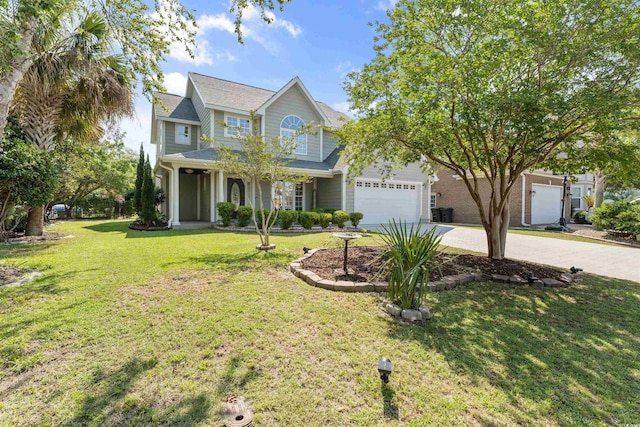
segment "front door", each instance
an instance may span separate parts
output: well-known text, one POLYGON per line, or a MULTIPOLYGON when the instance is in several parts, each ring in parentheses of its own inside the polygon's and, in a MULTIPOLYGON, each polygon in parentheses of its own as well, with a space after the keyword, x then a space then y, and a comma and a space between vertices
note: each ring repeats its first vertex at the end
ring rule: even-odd
POLYGON ((235 206, 235 210, 232 216, 234 220, 237 216, 237 210, 239 206, 245 206, 245 189, 243 181, 241 179, 237 179, 227 178, 227 201, 233 203, 235 206))

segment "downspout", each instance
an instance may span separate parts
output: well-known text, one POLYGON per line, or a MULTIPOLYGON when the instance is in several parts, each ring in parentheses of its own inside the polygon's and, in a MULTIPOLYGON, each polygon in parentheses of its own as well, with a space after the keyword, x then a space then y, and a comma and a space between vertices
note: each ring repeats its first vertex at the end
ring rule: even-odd
POLYGON ((527 223, 525 221, 525 214, 526 208, 525 210, 526 204, 525 206, 526 200, 526 189, 525 174, 523 173, 521 174, 522 180, 522 189, 521 191, 522 195, 521 216, 521 225, 527 227, 531 226, 527 223))
MULTIPOLYGON (((159 163, 158 161, 157 166, 166 170, 169 172, 169 188, 171 188, 172 178, 173 169, 169 168, 165 166, 160 162, 159 163)), ((173 206, 169 207, 169 205, 167 205, 167 207, 170 213, 170 217, 168 220, 168 227, 170 228, 172 227, 173 219, 173 206)), ((170 198, 166 198, 168 203, 173 203, 168 199, 170 198)), ((173 197, 173 194, 170 194, 171 197, 173 197)))

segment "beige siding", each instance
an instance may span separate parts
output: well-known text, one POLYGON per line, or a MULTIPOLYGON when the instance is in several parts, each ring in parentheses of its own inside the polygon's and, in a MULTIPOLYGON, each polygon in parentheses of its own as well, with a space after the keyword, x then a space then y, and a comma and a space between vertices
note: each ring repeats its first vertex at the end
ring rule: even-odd
POLYGON ((328 131, 324 131, 323 134, 324 134, 323 149, 323 157, 322 155, 323 160, 327 158, 332 151, 338 146, 338 142, 337 140, 332 133, 328 131))
POLYGON ((190 129, 190 134, 191 144, 175 144, 176 132, 176 125, 181 125, 173 122, 164 122, 165 146, 164 154, 166 155, 197 150, 197 130, 198 126, 193 125, 189 125, 190 129))
POLYGON ((340 209, 342 201, 342 175, 338 175, 333 178, 317 178, 317 194, 316 199, 317 203, 317 207, 324 208, 340 209))
MULTIPOLYGON (((279 137, 280 133, 280 126, 282 121, 286 116, 293 115, 298 116, 308 125, 311 121, 315 124, 321 124, 321 119, 316 110, 310 103, 304 94, 296 84, 290 90, 285 93, 267 108, 265 115, 266 119, 265 132, 267 138, 279 137)), ((307 136, 307 155, 303 155, 295 154, 299 160, 322 161, 320 150, 320 130, 307 136)))

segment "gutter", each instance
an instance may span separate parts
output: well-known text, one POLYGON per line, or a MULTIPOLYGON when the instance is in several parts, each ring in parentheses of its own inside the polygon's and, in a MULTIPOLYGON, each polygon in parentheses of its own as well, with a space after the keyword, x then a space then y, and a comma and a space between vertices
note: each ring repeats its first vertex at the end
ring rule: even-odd
POLYGON ((526 223, 525 220, 525 208, 526 196, 525 192, 526 188, 526 183, 525 174, 523 173, 521 174, 522 180, 522 198, 521 219, 521 225, 526 227, 530 227, 531 225, 526 223))

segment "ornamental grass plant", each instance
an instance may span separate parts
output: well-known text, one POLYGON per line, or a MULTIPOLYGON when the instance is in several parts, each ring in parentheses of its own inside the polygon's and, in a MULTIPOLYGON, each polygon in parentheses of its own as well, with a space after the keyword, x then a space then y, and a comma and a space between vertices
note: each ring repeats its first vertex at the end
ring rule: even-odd
POLYGON ((418 309, 423 299, 430 272, 436 265, 437 250, 442 238, 436 234, 436 229, 423 230, 419 224, 410 226, 405 222, 392 219, 387 226, 381 226, 382 232, 381 237, 388 248, 384 252, 387 258, 383 266, 383 270, 389 273, 389 298, 401 305, 403 309, 418 309))

